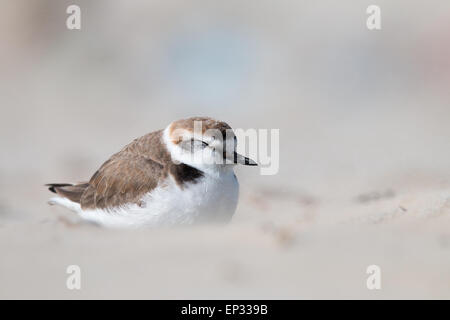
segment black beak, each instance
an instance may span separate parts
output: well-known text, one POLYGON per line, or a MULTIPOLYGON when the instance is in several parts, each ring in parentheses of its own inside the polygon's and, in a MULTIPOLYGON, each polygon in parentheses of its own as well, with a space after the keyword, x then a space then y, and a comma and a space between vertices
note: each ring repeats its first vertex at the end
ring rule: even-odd
POLYGON ((249 158, 241 155, 235 152, 234 151, 234 156, 233 163, 245 165, 252 166, 256 166, 258 165, 257 162, 256 162, 249 158))

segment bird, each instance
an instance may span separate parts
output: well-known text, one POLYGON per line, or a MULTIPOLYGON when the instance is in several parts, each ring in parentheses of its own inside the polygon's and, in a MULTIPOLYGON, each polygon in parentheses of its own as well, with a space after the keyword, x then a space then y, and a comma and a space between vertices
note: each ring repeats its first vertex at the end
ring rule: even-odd
POLYGON ((87 182, 73 183, 51 183, 44 185, 56 195, 49 200, 49 205, 59 205, 74 211, 84 220, 104 227, 125 228, 153 227, 213 223, 224 224, 230 221, 235 212, 239 196, 239 184, 233 168, 238 164, 253 166, 259 165, 255 161, 236 152, 237 139, 232 128, 225 122, 206 117, 192 117, 171 122, 166 128, 152 132, 135 139, 105 161, 87 182))

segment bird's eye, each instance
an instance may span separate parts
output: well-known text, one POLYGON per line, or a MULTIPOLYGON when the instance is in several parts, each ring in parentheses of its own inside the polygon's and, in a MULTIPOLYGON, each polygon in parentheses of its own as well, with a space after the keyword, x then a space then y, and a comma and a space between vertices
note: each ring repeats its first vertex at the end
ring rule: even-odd
POLYGON ((190 146, 191 150, 202 148, 202 149, 208 146, 209 146, 209 144, 203 141, 195 139, 191 139, 190 142, 190 146))

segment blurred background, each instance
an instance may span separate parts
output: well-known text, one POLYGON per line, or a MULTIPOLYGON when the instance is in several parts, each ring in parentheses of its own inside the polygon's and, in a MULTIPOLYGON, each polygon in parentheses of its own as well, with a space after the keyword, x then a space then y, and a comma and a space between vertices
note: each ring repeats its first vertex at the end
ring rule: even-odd
POLYGON ((100 0, 94 1, 38 0, 2 0, 0 14, 0 147, 0 297, 5 298, 359 298, 450 298, 450 89, 450 2, 445 0, 309 1, 188 1, 100 0), (128 232, 66 223, 72 213, 45 204, 50 195, 43 183, 87 180, 108 157, 136 137, 164 127, 175 119, 198 115, 209 116, 228 122, 234 128, 280 129, 280 171, 274 176, 262 176, 256 168, 237 168, 241 189, 241 201, 232 223, 225 228, 207 227, 128 232), (74 293, 65 287, 66 265, 79 263, 85 275, 83 289, 74 293), (384 275, 384 289, 374 292, 365 287, 365 267, 371 264, 379 265, 384 275), (373 3, 381 7, 382 30, 371 31, 366 28, 366 8, 373 3), (73 3, 81 7, 81 30, 66 29, 67 7, 73 3))

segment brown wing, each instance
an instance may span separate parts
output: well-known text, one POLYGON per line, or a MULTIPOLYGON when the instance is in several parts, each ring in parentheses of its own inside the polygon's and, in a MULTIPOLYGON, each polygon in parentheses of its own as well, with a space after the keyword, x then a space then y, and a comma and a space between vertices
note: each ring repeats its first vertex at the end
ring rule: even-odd
POLYGON ((159 162, 139 154, 124 154, 126 155, 114 156, 103 164, 99 170, 94 174, 89 182, 89 185, 83 193, 80 203, 83 209, 110 209, 132 203, 140 205, 140 200, 142 196, 156 187, 158 183, 166 174, 166 168, 159 162))

